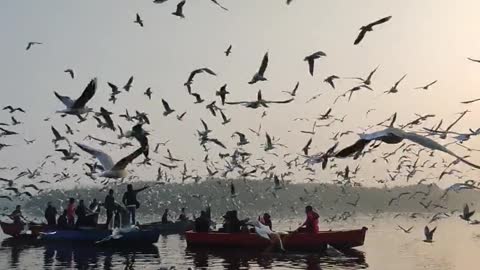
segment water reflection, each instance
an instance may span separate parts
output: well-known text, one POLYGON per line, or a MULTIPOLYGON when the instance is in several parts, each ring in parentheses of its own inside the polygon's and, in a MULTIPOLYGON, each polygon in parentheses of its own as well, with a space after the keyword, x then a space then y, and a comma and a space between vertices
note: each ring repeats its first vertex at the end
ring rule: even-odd
MULTIPOLYGON (((10 238, 3 241, 1 245, 4 250, 10 250, 9 265, 12 269, 20 268, 19 263, 22 256, 22 252, 28 248, 43 249, 43 261, 44 269, 50 269, 56 267, 82 269, 105 269, 105 270, 118 268, 118 264, 123 264, 125 269, 134 269, 137 254, 146 260, 149 260, 152 264, 159 263, 160 256, 158 248, 154 245, 148 245, 141 247, 123 247, 119 248, 111 247, 106 248, 89 245, 74 245, 65 242, 57 243, 43 243, 33 240, 26 241, 10 238)), ((38 261, 34 264, 38 267, 38 261)))
POLYGON ((284 266, 287 268, 310 269, 324 269, 342 267, 342 269, 363 269, 369 267, 366 262, 364 253, 356 250, 343 251, 331 250, 321 254, 309 253, 278 253, 255 251, 247 251, 243 249, 216 249, 194 248, 187 248, 185 255, 186 261, 192 261, 196 269, 209 269, 213 268, 234 269, 248 269, 254 266, 269 269, 280 266, 284 266))
POLYGON ((184 239, 180 236, 161 237, 158 243, 141 247, 120 248, 110 247, 98 247, 90 245, 82 245, 66 243, 42 243, 30 240, 26 241, 15 239, 7 239, 2 242, 0 265, 0 269, 26 269, 30 268, 55 269, 139 269, 143 270, 174 266, 178 269, 186 269, 190 267, 197 269, 250 269, 254 268, 275 269, 363 269, 368 267, 363 252, 352 250, 343 253, 330 248, 324 253, 320 254, 312 253, 283 253, 238 249, 222 249, 186 248, 184 239), (159 247, 162 255, 163 263, 160 259, 159 247))

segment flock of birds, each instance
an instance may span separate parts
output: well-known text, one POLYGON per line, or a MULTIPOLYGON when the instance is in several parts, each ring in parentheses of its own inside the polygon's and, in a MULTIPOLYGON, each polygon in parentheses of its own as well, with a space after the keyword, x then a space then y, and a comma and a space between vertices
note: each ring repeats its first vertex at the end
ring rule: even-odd
MULTIPOLYGON (((236 196, 235 184, 229 179, 235 174, 242 179, 251 178, 262 178, 273 183, 273 191, 285 188, 290 182, 289 178, 295 177, 295 170, 308 173, 307 181, 316 181, 316 164, 320 164, 323 170, 337 168, 336 160, 351 157, 356 160, 374 151, 383 144, 394 144, 399 146, 393 151, 376 155, 372 162, 383 160, 387 163, 397 154, 401 154, 396 171, 388 171, 389 179, 376 180, 382 184, 392 181, 406 172, 407 181, 424 168, 442 170, 439 179, 448 174, 462 179, 462 173, 452 167, 461 162, 475 169, 480 167, 468 160, 466 156, 459 155, 430 137, 437 137, 443 140, 448 137, 454 140, 451 144, 461 146, 470 152, 479 150, 469 148, 462 143, 480 134, 480 129, 462 133, 451 130, 469 111, 462 112, 458 118, 446 128, 442 128, 443 120, 431 128, 424 128, 418 132, 405 131, 421 124, 435 115, 421 115, 405 124, 396 126, 396 113, 382 122, 365 128, 365 132, 374 128, 380 129, 374 132, 361 134, 359 139, 349 146, 339 149, 337 140, 353 131, 337 132, 333 138, 331 147, 313 155, 311 149, 317 128, 331 126, 337 123, 343 123, 344 119, 333 116, 331 108, 316 118, 311 131, 302 129, 301 133, 311 135, 304 147, 293 153, 279 154, 279 149, 289 149, 280 139, 263 131, 261 125, 256 129, 250 128, 251 135, 257 137, 265 136, 265 142, 261 147, 266 155, 277 157, 287 168, 287 172, 280 172, 280 164, 268 164, 264 157, 255 157, 261 153, 248 153, 243 147, 250 144, 249 134, 236 130, 231 137, 237 139, 235 147, 229 149, 226 143, 214 136, 205 119, 200 119, 201 129, 196 131, 201 149, 205 150, 205 176, 197 170, 189 170, 187 162, 171 153, 170 149, 165 149, 169 141, 150 144, 150 130, 143 128, 150 125, 149 113, 136 110, 133 115, 125 108, 125 113, 116 115, 103 106, 97 109, 88 107, 89 102, 94 99, 100 86, 98 80, 94 77, 77 97, 69 97, 54 91, 56 97, 65 108, 56 111, 60 116, 78 120, 74 127, 72 120, 65 125, 64 132, 52 125, 52 143, 60 161, 76 165, 77 161, 92 157, 92 162, 85 162, 85 175, 97 183, 98 178, 106 188, 112 183, 110 179, 134 180, 139 178, 129 167, 138 157, 145 157, 137 166, 149 166, 158 165, 157 183, 164 185, 174 179, 173 172, 178 172, 182 183, 190 179, 197 182, 205 178, 225 179, 232 197, 236 196), (97 128, 103 131, 114 132, 118 141, 111 141, 89 135, 85 138, 89 143, 71 141, 71 136, 81 132, 82 123, 86 121, 95 121, 97 128), (118 146, 122 149, 134 147, 136 149, 114 162, 111 151, 106 151, 105 146, 118 146), (443 152, 453 157, 450 161, 435 162, 431 159, 435 151, 443 152), (131 127, 125 131, 117 121, 122 117, 131 127), (217 160, 209 154, 212 147, 217 147, 219 152, 217 160), (160 151, 165 151, 164 161, 156 161, 160 151), (98 143, 97 147, 91 146, 92 141, 98 143)), ((227 83, 214 93, 218 100, 207 100, 194 90, 194 80, 200 76, 219 76, 211 68, 204 67, 191 71, 184 84, 187 94, 193 98, 193 104, 203 104, 213 118, 220 117, 222 126, 234 124, 234 119, 228 117, 227 112, 236 105, 251 109, 263 109, 262 119, 271 106, 288 106, 296 100, 301 85, 298 81, 291 91, 283 91, 288 95, 288 99, 272 100, 264 97, 260 89, 252 100, 230 101, 227 83)), ((32 184, 20 185, 21 178, 38 179, 42 174, 42 170, 47 162, 56 163, 54 154, 49 154, 38 168, 19 172, 13 179, 0 178, 3 183, 0 199, 11 201, 15 198, 32 197, 35 192, 42 192, 56 183, 76 178, 76 183, 85 176, 69 173, 67 169, 54 175, 55 182, 42 180, 32 184)), ((342 77, 332 74, 323 80, 335 91, 337 80, 355 80, 357 85, 339 95, 332 105, 343 99, 351 101, 354 93, 359 94, 364 91, 375 91, 372 85, 378 66, 365 77, 342 77)), ((0 139, 22 135, 15 131, 15 127, 22 124, 17 115, 28 114, 23 108, 9 105, 3 108, 4 112, 11 114, 11 123, 0 123, 0 139)), ((334 183, 346 186, 362 185, 355 178, 361 167, 352 170, 348 166, 336 172, 337 178, 334 183)), ((265 52, 258 69, 254 71, 251 80, 245 83, 252 85, 268 82, 269 53, 265 52)), ((122 88, 111 82, 105 83, 111 90, 108 101, 114 106, 120 94, 126 95, 133 91, 134 76, 131 76, 122 88)), ((388 16, 360 27, 360 31, 353 44, 358 45, 367 38, 367 34, 391 20, 393 16, 388 16)), ((166 100, 161 98, 164 118, 176 113, 176 120, 183 121, 188 111, 179 111, 166 100)), ((305 56, 309 74, 315 77, 315 66, 320 59, 328 55, 322 51, 317 51, 305 56)), ((451 191, 457 192, 464 189, 478 189, 479 183, 470 180, 454 184, 446 190, 445 195, 451 191)), ((185 19, 186 0, 179 2, 173 15, 185 19)), ((385 94, 396 94, 407 75, 403 75, 385 94)), ((425 226, 426 241, 432 241, 436 227, 431 230, 425 226)), ((26 50, 30 51, 37 46, 46 46, 41 42, 28 42, 26 50)), ((468 222, 473 214, 466 205, 462 218, 468 222)), ((134 22, 143 28, 145 22, 137 12, 134 22)), ((428 90, 436 84, 435 80, 415 89, 428 90)), ((143 94, 150 101, 155 93, 148 87, 143 94)), ((68 68, 63 71, 72 79, 76 78, 74 69, 68 68)), ((226 58, 235 53, 231 44, 224 53, 226 58)), ((21 168, 15 167, 0 167, 0 171, 14 171, 21 168)), ((229 10, 216 0, 210 1, 224 10, 229 10)), ((16 146, 1 142, 0 149, 16 146)), ((475 98, 461 103, 470 104, 480 100, 475 98)), ((400 194, 392 198, 389 205, 401 198, 400 194)), ((307 103, 315 101, 321 95, 314 95, 307 103)), ((36 140, 25 139, 25 144, 33 144, 36 140)), ((168 0, 154 0, 155 4, 162 4, 168 0)), ((422 201, 425 209, 430 208, 431 200, 429 205, 422 201)), ((357 206, 359 198, 349 204, 357 206)), ((376 109, 368 109, 366 117, 376 109)), ((425 178, 417 182, 421 184, 429 180, 425 178)), ((399 226, 406 234, 411 231, 399 226)), ((480 60, 469 58, 474 63, 480 60)), ((50 117, 43 120, 50 121, 50 117)))

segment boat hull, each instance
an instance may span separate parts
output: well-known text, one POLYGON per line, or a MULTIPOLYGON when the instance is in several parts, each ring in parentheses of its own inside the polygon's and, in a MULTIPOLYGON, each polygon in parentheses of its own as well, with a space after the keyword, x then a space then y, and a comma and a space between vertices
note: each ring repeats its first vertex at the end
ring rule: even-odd
POLYGON ((193 230, 194 228, 194 222, 192 221, 176 221, 178 222, 164 224, 160 222, 156 222, 139 225, 140 229, 158 230, 162 235, 171 234, 183 234, 187 231, 193 230))
MULTIPOLYGON (((47 242, 54 241, 65 241, 72 242, 91 243, 95 243, 103 240, 112 235, 110 230, 101 230, 93 229, 91 230, 60 230, 47 232, 40 234, 40 239, 47 242)), ((121 234, 123 235, 119 238, 104 242, 104 244, 109 244, 136 245, 151 244, 157 242, 160 234, 157 230, 136 230, 121 234)))
MULTIPOLYGON (((318 233, 300 233, 292 232, 281 236, 284 248, 288 251, 311 251, 315 252, 324 250, 328 244, 338 249, 348 249, 364 245, 367 228, 363 227, 362 229, 355 230, 333 231, 322 231, 318 233)), ((232 248, 265 249, 272 246, 272 242, 254 233, 232 233, 210 232, 200 233, 188 231, 185 235, 188 247, 225 247, 232 248)))
POLYGON ((28 230, 32 233, 26 234, 24 232, 25 225, 21 224, 17 224, 1 222, 0 221, 0 225, 4 234, 9 235, 13 237, 37 237, 40 233, 42 231, 46 228, 46 224, 29 224, 28 226, 28 230))

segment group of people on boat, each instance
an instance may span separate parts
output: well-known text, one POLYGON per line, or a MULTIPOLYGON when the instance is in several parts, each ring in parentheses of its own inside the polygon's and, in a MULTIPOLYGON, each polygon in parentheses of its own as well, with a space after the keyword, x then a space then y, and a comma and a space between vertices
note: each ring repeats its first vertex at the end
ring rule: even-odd
MULTIPOLYGON (((240 220, 238 217, 238 213, 235 209, 230 211, 227 211, 223 217, 224 220, 223 225, 219 230, 221 232, 230 233, 249 232, 248 225, 249 220, 248 218, 240 220)), ((314 211, 312 206, 306 206, 305 210, 306 216, 306 220, 294 231, 305 233, 317 233, 319 230, 318 221, 319 223, 319 215, 314 211)), ((208 215, 206 211, 202 211, 199 217, 195 219, 195 232, 209 232, 211 228, 210 208, 206 208, 208 209, 208 215)), ((273 231, 272 221, 270 214, 265 213, 257 218, 259 222, 273 231)))
MULTIPOLYGON (((115 201, 114 190, 110 189, 103 202, 100 202, 94 199, 87 208, 85 204, 84 200, 80 199, 77 204, 75 198, 70 198, 67 206, 57 218, 58 213, 56 208, 49 201, 45 210, 44 215, 48 225, 52 227, 65 228, 96 227, 101 208, 102 206, 106 211, 106 225, 108 229, 114 227, 122 227, 126 225, 137 224, 136 219, 136 211, 140 206, 137 196, 138 193, 148 188, 148 186, 138 189, 133 189, 133 185, 129 184, 126 191, 123 195, 122 200, 123 206, 115 201)), ((239 220, 237 210, 229 210, 223 216, 223 226, 218 230, 221 232, 231 233, 246 232, 250 231, 247 225, 250 219, 239 220)), ((319 231, 319 215, 314 211, 312 206, 306 206, 305 210, 306 216, 305 221, 295 230, 298 232, 311 233, 315 233, 319 231)), ((197 232, 208 232, 212 230, 211 208, 207 206, 206 210, 202 210, 199 217, 194 218, 194 230, 197 232)), ((17 205, 14 211, 9 216, 15 224, 22 224, 26 220, 21 211, 21 206, 17 205)), ((257 218, 259 222, 273 231, 272 221, 270 214, 265 213, 257 218)), ((169 218, 169 208, 165 209, 161 219, 162 224, 174 223, 169 218)), ((186 209, 182 208, 177 221, 188 221, 186 209)))

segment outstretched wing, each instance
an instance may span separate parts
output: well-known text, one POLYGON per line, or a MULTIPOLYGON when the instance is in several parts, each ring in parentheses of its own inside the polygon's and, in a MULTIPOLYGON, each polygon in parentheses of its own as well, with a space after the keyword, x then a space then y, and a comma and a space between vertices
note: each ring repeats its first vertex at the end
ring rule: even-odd
POLYGON ((55 95, 66 107, 71 108, 73 106, 74 102, 70 97, 64 96, 63 96, 59 94, 55 91, 54 92, 55 95))
POLYGON ((263 76, 265 71, 266 71, 266 69, 268 65, 268 51, 264 56, 258 73, 263 76))
POLYGON ((126 166, 139 156, 145 151, 144 147, 141 147, 129 155, 123 158, 114 165, 112 169, 115 170, 121 170, 126 168, 126 166))
POLYGON ((385 17, 369 24, 368 26, 371 27, 381 24, 382 24, 388 21, 393 17, 391 16, 387 16, 389 17, 385 17))
POLYGON ((355 153, 357 153, 363 150, 365 147, 370 141, 371 140, 359 139, 354 144, 347 147, 341 150, 335 154, 335 157, 340 158, 348 157, 349 156, 355 153))
POLYGON ((294 99, 292 98, 290 99, 289 99, 281 101, 265 101, 265 103, 272 103, 283 104, 292 102, 294 99))
POLYGON ((356 45, 360 43, 363 39, 364 38, 367 31, 363 29, 362 29, 358 35, 354 42, 354 45, 356 45))
POLYGON ((91 80, 85 89, 82 94, 74 103, 72 107, 73 108, 84 108, 87 103, 95 94, 97 86, 97 79, 95 78, 91 80))
POLYGON ((171 111, 171 109, 168 103, 163 99, 162 98, 162 103, 164 107, 165 111, 171 111))
POLYGON ((75 143, 79 148, 88 153, 92 155, 96 158, 97 158, 104 168, 105 170, 109 170, 113 168, 114 166, 112 158, 107 154, 100 150, 95 149, 83 144, 79 143, 75 143))

